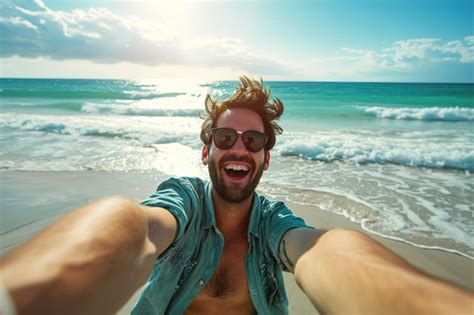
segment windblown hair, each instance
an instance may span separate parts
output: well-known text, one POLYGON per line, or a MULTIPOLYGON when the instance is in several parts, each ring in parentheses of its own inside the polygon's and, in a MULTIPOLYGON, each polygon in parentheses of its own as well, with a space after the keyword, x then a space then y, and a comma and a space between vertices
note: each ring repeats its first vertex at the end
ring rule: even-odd
POLYGON ((243 108, 251 110, 257 113, 262 119, 264 126, 264 131, 268 138, 265 148, 267 150, 271 150, 275 144, 276 140, 276 135, 282 133, 283 129, 278 125, 277 121, 283 113, 284 109, 283 103, 278 99, 269 100, 270 96, 270 90, 264 88, 262 80, 258 81, 250 79, 247 77, 243 76, 239 78, 241 82, 237 88, 233 96, 228 99, 221 102, 215 102, 208 93, 205 102, 205 112, 202 112, 200 116, 204 121, 202 125, 200 136, 203 143, 209 146, 211 143, 211 130, 215 125, 216 121, 225 110, 233 108, 243 108))

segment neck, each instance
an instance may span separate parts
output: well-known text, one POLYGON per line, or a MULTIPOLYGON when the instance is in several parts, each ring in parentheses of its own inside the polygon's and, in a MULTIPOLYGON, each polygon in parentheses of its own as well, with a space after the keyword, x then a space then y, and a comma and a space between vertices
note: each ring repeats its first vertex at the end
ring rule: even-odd
POLYGON ((251 209, 252 205, 253 195, 241 202, 237 203, 233 203, 222 199, 214 189, 212 191, 213 202, 217 227, 223 233, 225 237, 229 237, 246 235, 247 233, 251 209))

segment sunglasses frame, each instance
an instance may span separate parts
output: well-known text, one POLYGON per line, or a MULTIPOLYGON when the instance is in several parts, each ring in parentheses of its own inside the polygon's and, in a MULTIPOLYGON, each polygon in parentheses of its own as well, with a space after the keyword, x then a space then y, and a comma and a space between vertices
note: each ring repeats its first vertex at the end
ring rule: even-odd
POLYGON ((265 148, 266 145, 268 140, 268 136, 264 133, 254 130, 239 131, 232 128, 226 127, 223 127, 219 128, 211 128, 210 131, 211 131, 210 136, 212 139, 209 140, 213 141, 217 148, 224 150, 228 150, 232 148, 238 140, 239 134, 242 139, 243 143, 245 147, 249 152, 256 153, 260 151, 265 148), (223 129, 230 130, 234 132, 237 135, 234 141, 230 147, 226 149, 227 148, 222 148, 217 145, 215 141, 215 136, 214 138, 213 133, 217 130, 221 130, 223 129), (261 135, 264 137, 264 141, 261 148, 260 149, 256 151, 249 148, 245 142, 243 136, 248 132, 253 132, 261 135))

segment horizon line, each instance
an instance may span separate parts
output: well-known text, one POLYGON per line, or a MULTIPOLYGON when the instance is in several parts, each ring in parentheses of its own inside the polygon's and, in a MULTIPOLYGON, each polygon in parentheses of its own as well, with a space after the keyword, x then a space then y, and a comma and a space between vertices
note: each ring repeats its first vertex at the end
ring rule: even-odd
MULTIPOLYGON (((288 82, 311 83, 371 83, 394 84, 474 84, 474 81, 470 82, 454 81, 445 82, 435 81, 368 81, 362 81, 364 80, 356 81, 357 80, 351 81, 352 80, 347 81, 329 80, 325 81, 319 80, 264 80, 264 82, 288 82)), ((0 79, 14 79, 45 80, 113 80, 133 81, 148 80, 160 80, 160 78, 111 78, 89 77, 80 77, 76 78, 64 77, 6 77, 0 76, 0 79)), ((161 78, 161 80, 201 80, 209 82, 217 82, 221 81, 234 82, 239 82, 239 80, 233 79, 232 80, 226 79, 220 80, 216 79, 210 80, 206 79, 188 78, 183 77, 181 78, 161 78)))

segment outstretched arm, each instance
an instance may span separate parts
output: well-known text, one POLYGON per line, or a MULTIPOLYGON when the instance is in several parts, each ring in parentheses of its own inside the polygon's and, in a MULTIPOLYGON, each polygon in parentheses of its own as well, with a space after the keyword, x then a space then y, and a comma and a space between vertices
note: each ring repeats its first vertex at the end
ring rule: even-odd
POLYGON ((0 263, 0 277, 14 301, 18 314, 111 314, 118 310, 127 300, 147 279, 157 258, 173 241, 177 226, 175 219, 167 210, 142 206, 121 197, 112 197, 88 205, 72 212, 8 255, 0 263))
POLYGON ((294 274, 298 284, 310 299, 315 307, 324 313, 339 314, 472 314, 474 306, 473 294, 427 275, 411 266, 405 261, 364 234, 348 230, 331 230, 322 234, 313 230, 295 229, 289 231, 284 238, 287 256, 294 264, 294 274))

